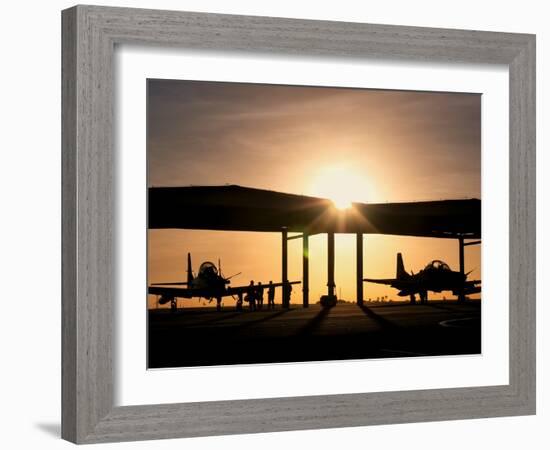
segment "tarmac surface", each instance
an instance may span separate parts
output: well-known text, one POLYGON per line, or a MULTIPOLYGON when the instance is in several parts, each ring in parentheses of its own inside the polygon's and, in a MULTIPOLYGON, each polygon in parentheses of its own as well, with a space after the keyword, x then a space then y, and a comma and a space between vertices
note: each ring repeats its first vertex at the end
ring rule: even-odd
POLYGON ((242 313, 228 307, 218 313, 214 308, 186 308, 173 312, 165 309, 149 310, 149 368, 310 361, 472 354, 481 354, 481 301, 471 300, 463 304, 452 301, 431 301, 426 305, 405 303, 365 303, 363 308, 347 302, 326 310, 315 304, 303 309, 301 305, 292 305, 290 309, 283 309, 279 304, 272 310, 250 311, 246 308, 242 313))

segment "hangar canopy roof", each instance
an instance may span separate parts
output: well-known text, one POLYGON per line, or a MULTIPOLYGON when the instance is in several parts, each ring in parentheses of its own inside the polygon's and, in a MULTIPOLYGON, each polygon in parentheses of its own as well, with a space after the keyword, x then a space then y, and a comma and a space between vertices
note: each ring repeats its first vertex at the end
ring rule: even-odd
POLYGON ((339 210, 327 199, 231 185, 222 186, 152 187, 148 190, 148 228, 153 229, 179 228, 184 229, 278 232, 286 228, 290 232, 305 232, 312 234, 331 232, 399 235, 452 238, 462 237, 476 239, 481 238, 481 201, 477 199, 426 201, 420 202, 367 204, 355 202, 350 209, 339 210))

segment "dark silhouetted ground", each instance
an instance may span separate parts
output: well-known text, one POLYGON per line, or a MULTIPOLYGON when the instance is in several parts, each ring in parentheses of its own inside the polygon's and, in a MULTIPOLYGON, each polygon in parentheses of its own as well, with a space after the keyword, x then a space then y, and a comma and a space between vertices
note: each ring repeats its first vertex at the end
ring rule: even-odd
POLYGON ((453 301, 433 301, 426 305, 413 305, 406 303, 366 304, 362 308, 353 304, 340 304, 331 309, 322 309, 317 304, 305 309, 296 304, 287 311, 277 304, 275 310, 237 312, 231 307, 217 313, 214 308, 185 308, 173 313, 163 309, 149 311, 149 368, 330 360, 402 357, 468 354, 481 354, 481 301, 475 301, 459 304, 453 301))

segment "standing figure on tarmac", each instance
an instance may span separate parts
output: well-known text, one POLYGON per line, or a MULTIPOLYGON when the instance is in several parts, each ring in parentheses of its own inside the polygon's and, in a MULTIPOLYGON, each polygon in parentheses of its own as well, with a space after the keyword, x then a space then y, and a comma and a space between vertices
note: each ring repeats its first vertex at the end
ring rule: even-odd
POLYGON ((259 281, 257 285, 256 294, 257 302, 257 306, 260 311, 263 307, 264 293, 264 288, 262 285, 261 281, 259 281))
POLYGON ((274 309, 275 307, 274 301, 275 295, 275 286, 274 288, 273 283, 270 279, 268 286, 268 309, 274 309))
POLYGON ((292 290, 292 286, 287 279, 283 283, 283 305, 285 308, 289 308, 290 306, 291 294, 292 290))
POLYGON ((255 311, 256 309, 256 303, 255 299, 256 293, 255 285, 253 280, 251 280, 247 290, 247 295, 249 303, 249 307, 250 311, 255 311))
POLYGON ((243 309, 243 293, 241 292, 239 292, 238 297, 236 304, 236 311, 242 311, 243 309))

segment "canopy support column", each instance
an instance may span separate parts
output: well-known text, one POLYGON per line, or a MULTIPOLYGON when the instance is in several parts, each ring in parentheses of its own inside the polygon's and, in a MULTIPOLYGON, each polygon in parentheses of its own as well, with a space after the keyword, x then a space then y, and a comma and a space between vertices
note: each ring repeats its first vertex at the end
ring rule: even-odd
POLYGON ((356 300, 358 305, 361 306, 363 305, 363 233, 357 233, 356 236, 356 300))
POLYGON ((286 309, 289 305, 288 296, 288 288, 286 284, 288 280, 288 239, 287 241, 288 234, 288 230, 285 228, 283 228, 282 233, 282 282, 284 283, 282 289, 282 304, 286 309))
POLYGON ((303 234, 303 248, 302 257, 303 283, 302 281, 303 293, 303 307, 306 308, 309 306, 309 236, 305 231, 303 234))
POLYGON ((334 298, 335 288, 334 274, 335 270, 335 241, 333 232, 327 232, 327 245, 328 243, 327 254, 328 258, 327 265, 327 279, 328 295, 330 299, 334 298))
POLYGON ((464 285, 465 275, 464 252, 464 246, 465 246, 463 237, 458 237, 459 245, 459 271, 462 277, 461 281, 460 292, 458 298, 458 302, 465 302, 464 285))

